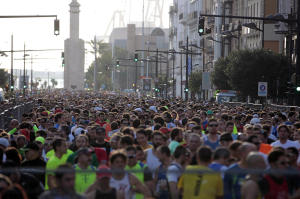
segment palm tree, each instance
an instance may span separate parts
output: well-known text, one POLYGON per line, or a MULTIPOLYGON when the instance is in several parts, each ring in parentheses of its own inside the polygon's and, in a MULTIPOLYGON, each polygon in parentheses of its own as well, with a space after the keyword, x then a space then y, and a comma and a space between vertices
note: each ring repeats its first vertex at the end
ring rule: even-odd
POLYGON ((54 87, 57 86, 58 82, 53 78, 51 79, 52 87, 52 88, 56 88, 54 87))
POLYGON ((43 84, 43 88, 46 89, 47 89, 47 84, 49 83, 45 80, 43 84))

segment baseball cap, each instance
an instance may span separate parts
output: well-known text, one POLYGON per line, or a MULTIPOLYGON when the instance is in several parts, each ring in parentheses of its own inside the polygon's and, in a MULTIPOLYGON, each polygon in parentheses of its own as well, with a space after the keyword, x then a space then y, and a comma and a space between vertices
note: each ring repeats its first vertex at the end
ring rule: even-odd
POLYGON ((0 145, 4 146, 5 148, 9 146, 9 144, 8 140, 4 138, 0 138, 0 145))
POLYGON ((39 151, 40 148, 39 147, 36 143, 32 142, 30 143, 29 143, 25 146, 23 150, 26 151, 32 150, 37 151, 39 151))
POLYGON ((35 141, 40 142, 43 144, 45 143, 45 139, 42 137, 40 136, 36 138, 35 141))
POLYGON ((75 132, 74 132, 76 136, 77 136, 81 134, 85 134, 86 132, 86 130, 84 128, 80 127, 78 128, 76 128, 75 132))
POLYGON ((22 129, 21 128, 20 133, 25 136, 27 141, 31 140, 30 139, 30 132, 26 129, 22 129))
POLYGON ((156 112, 157 114, 157 111, 156 106, 151 106, 148 108, 152 111, 156 112))
POLYGON ((212 110, 208 110, 207 113, 207 115, 212 115, 213 113, 213 111, 212 110))
POLYGON ((97 178, 100 179, 106 177, 110 178, 112 176, 111 171, 109 167, 105 165, 100 165, 98 168, 97 174, 97 178))

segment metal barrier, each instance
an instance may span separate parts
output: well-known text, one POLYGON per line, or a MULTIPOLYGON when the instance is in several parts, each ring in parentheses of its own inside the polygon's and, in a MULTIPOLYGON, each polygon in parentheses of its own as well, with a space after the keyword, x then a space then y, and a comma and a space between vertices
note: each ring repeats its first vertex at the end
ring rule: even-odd
POLYGON ((283 112, 288 111, 292 108, 295 108, 296 111, 300 111, 300 107, 294 106, 287 106, 283 105, 269 104, 265 105, 259 104, 250 103, 240 102, 224 102, 224 105, 231 107, 237 106, 241 106, 249 108, 258 109, 262 109, 266 107, 269 108, 283 112))
POLYGON ((7 109, 1 113, 0 114, 0 129, 7 129, 9 126, 9 124, 12 119, 16 119, 20 122, 21 122, 22 116, 25 113, 27 113, 33 109, 34 105, 34 101, 30 101, 32 102, 26 102, 7 109))

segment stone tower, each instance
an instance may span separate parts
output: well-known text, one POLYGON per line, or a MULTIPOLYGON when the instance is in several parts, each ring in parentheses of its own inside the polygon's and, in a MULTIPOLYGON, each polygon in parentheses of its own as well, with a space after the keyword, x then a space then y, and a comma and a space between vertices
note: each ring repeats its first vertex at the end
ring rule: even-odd
POLYGON ((80 9, 79 11, 80 4, 75 0, 71 0, 73 1, 69 4, 70 8, 70 38, 66 39, 64 43, 65 68, 64 69, 64 88, 70 90, 84 90, 84 76, 85 78, 84 70, 85 50, 84 45, 84 41, 79 38, 79 15, 80 9))

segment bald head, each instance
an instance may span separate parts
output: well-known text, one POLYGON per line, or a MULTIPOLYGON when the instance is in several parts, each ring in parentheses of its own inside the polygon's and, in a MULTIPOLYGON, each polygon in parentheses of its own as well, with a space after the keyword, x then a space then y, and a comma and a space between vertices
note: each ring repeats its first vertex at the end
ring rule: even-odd
POLYGON ((257 151, 257 147, 253 144, 248 142, 245 142, 239 147, 240 157, 241 155, 240 159, 242 160, 246 160, 247 157, 250 152, 257 151))
POLYGON ((266 167, 266 163, 262 155, 258 152, 250 152, 247 157, 246 160, 247 165, 248 169, 265 169, 266 167))

